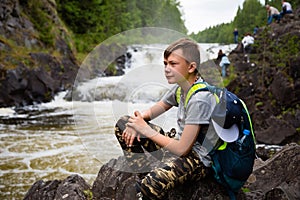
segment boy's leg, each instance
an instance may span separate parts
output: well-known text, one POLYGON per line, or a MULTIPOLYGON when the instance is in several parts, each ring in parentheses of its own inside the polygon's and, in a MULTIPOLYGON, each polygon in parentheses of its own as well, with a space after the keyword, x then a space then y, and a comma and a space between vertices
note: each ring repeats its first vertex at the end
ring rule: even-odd
MULTIPOLYGON (((122 149, 126 159, 129 162, 127 163, 131 168, 131 169, 137 172, 147 172, 145 171, 150 170, 149 166, 152 162, 149 160, 144 152, 144 149, 151 153, 151 155, 155 156, 157 159, 161 159, 163 157, 163 153, 162 152, 161 147, 156 144, 151 140, 147 138, 141 138, 141 142, 137 141, 137 139, 134 140, 132 147, 128 147, 122 137, 123 132, 126 127, 126 123, 128 122, 129 116, 124 116, 119 119, 115 127, 115 134, 119 143, 120 143, 122 149)), ((158 126, 151 124, 149 124, 151 127, 162 134, 164 134, 164 131, 158 126)))
POLYGON ((176 185, 185 183, 188 180, 198 180, 204 178, 209 172, 209 168, 205 167, 199 158, 196 152, 193 151, 186 156, 175 158, 171 161, 166 163, 162 168, 157 168, 152 171, 145 176, 141 181, 137 182, 136 186, 138 194, 140 194, 147 199, 163 199, 167 192, 176 185))

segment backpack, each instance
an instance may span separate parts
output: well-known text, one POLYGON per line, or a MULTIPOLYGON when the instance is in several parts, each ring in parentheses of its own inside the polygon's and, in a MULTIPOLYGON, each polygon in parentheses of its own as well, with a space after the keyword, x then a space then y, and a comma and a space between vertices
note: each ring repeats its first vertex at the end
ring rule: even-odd
MULTIPOLYGON (((212 166, 214 177, 217 181, 219 183, 224 186, 228 193, 231 200, 236 199, 235 195, 242 187, 252 172, 256 154, 255 153, 256 149, 255 144, 256 142, 250 116, 245 103, 234 94, 229 91, 225 88, 219 88, 215 86, 212 86, 205 82, 198 82, 193 84, 187 94, 185 101, 184 106, 188 105, 189 100, 195 93, 203 91, 210 91, 215 97, 217 103, 211 117, 211 125, 212 123, 212 119, 217 119, 220 114, 220 110, 223 110, 223 120, 224 124, 234 124, 238 129, 237 138, 230 142, 226 142, 220 138, 214 147, 209 153, 212 159, 212 166), (244 132, 249 133, 245 136, 244 132), (233 103, 238 106, 232 106, 233 103), (237 115, 240 117, 232 117, 237 115)), ((176 100, 179 104, 181 89, 179 86, 176 92, 176 100)), ((203 139, 198 142, 202 143, 203 139)))

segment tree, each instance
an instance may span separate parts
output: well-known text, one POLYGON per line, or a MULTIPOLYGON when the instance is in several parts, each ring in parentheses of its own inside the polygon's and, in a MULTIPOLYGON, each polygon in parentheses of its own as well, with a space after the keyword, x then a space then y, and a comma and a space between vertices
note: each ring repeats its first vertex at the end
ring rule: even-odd
POLYGON ((145 27, 160 27, 167 28, 181 32, 185 34, 187 30, 182 19, 179 9, 180 4, 175 0, 94 0, 87 0, 83 3, 77 0, 56 0, 57 4, 58 12, 62 19, 72 31, 75 35, 75 40, 77 48, 80 52, 88 52, 98 43, 114 35, 130 29, 145 27))
POLYGON ((233 32, 234 28, 238 28, 240 36, 248 32, 251 33, 253 32, 255 26, 263 26, 266 22, 266 11, 264 7, 259 0, 244 0, 243 7, 239 7, 235 17, 233 21, 229 23, 224 24, 224 23, 204 30, 204 31, 200 32, 191 35, 196 41, 201 42, 205 42, 209 43, 213 42, 220 43, 233 43, 233 32))

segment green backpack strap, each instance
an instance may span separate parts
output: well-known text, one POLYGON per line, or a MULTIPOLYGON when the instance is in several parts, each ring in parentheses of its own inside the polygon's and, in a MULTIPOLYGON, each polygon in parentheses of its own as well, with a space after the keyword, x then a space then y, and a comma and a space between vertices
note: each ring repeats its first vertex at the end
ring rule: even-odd
MULTIPOLYGON (((191 97, 196 93, 200 91, 210 91, 215 96, 217 103, 219 102, 219 98, 216 93, 213 92, 209 87, 208 83, 204 82, 195 82, 190 88, 188 92, 185 100, 184 107, 186 108, 187 105, 191 97)), ((178 87, 176 90, 176 101, 179 105, 180 102, 181 92, 181 87, 178 87)))
POLYGON ((256 141, 254 132, 252 124, 251 119, 249 112, 245 103, 240 99, 241 104, 242 103, 244 110, 246 113, 248 120, 250 128, 251 133, 253 138, 254 144, 256 144, 256 141))

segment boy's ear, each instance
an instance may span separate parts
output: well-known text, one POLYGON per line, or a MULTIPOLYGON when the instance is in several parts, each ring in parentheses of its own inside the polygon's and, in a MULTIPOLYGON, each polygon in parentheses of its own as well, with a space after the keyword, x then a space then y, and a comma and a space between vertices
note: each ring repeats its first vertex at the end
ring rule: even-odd
POLYGON ((191 73, 195 72, 195 71, 197 68, 197 64, 195 62, 191 62, 189 66, 189 72, 191 73))

